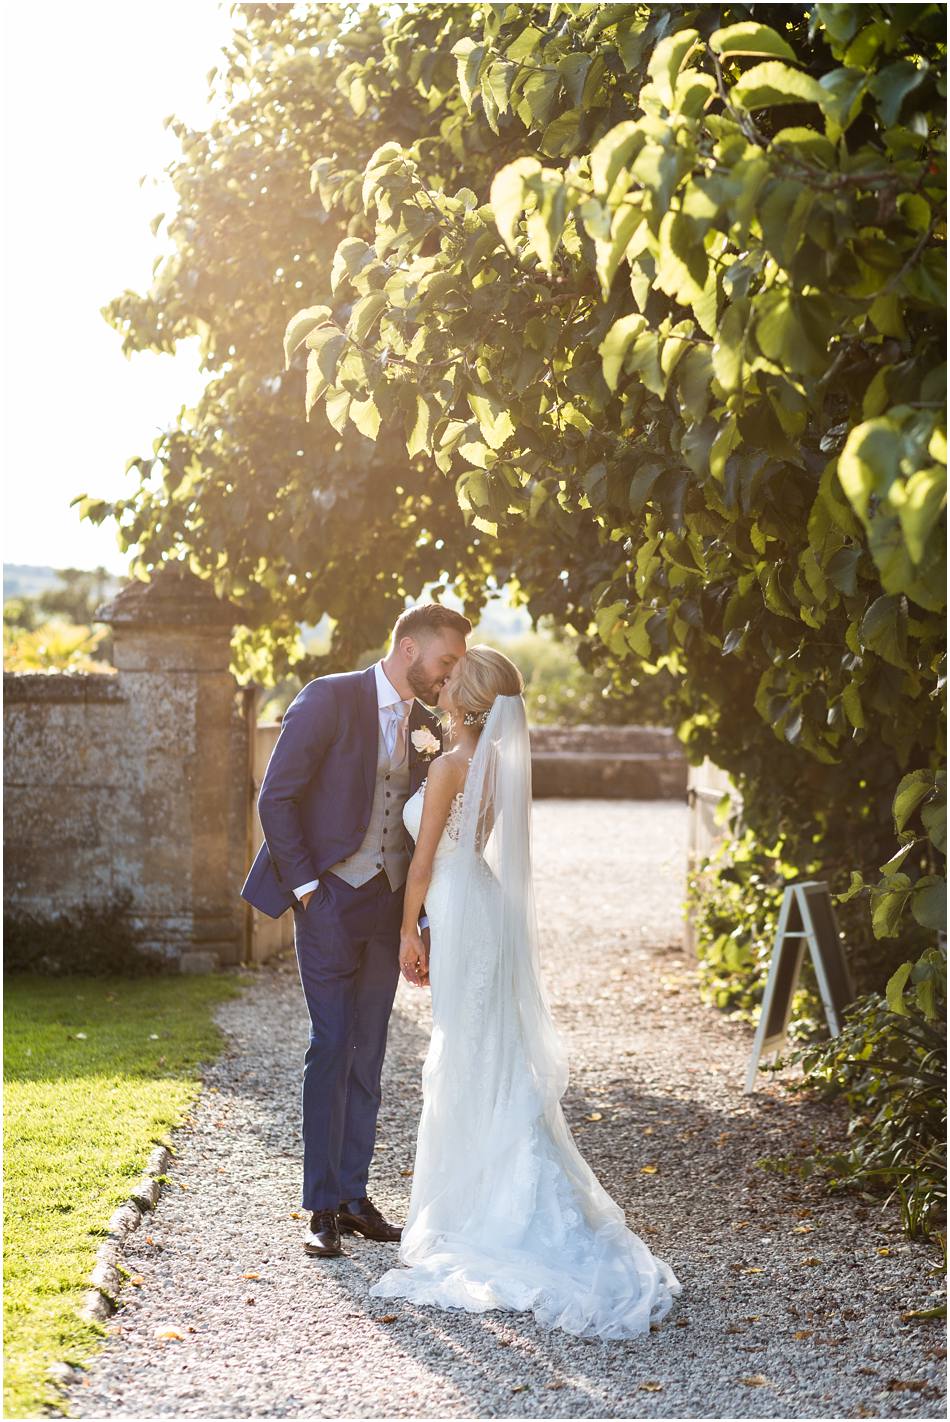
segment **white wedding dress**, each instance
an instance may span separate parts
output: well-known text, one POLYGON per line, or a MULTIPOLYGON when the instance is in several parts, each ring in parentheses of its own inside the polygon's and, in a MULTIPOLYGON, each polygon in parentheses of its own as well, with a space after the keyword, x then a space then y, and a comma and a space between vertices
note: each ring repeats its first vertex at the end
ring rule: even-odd
MULTIPOLYGON (((567 1083, 567 1063, 540 977, 534 900, 530 874, 530 749, 521 696, 496 698, 462 791, 456 796, 438 846, 425 902, 431 932, 430 975, 433 1029, 422 1073, 423 1099, 409 1209, 398 1253, 403 1266, 387 1271, 369 1290, 371 1295, 477 1312, 493 1309, 531 1311, 539 1322, 580 1336, 619 1339, 641 1335, 666 1316, 683 1287, 672 1272, 626 1224, 623 1210, 604 1190, 576 1147, 559 1102, 567 1083)), ((404 804, 404 821, 414 840, 418 838, 426 783, 404 804)))

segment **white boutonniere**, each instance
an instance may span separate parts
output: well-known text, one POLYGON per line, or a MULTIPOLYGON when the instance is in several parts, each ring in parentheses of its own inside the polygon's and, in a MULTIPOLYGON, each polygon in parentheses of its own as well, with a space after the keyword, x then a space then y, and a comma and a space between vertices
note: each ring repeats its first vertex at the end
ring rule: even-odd
POLYGON ((438 739, 428 727, 422 727, 414 730, 411 734, 412 743, 419 754, 430 758, 441 751, 441 746, 438 739))

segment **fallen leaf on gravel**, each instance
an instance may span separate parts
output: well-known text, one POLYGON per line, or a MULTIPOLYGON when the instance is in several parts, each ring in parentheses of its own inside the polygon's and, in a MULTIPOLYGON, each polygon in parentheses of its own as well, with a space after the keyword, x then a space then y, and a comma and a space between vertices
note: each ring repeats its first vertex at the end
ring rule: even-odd
POLYGON ((675 1327, 688 1327, 688 1319, 681 1317, 675 1320, 675 1327))
POLYGON ((889 1256, 891 1252, 889 1247, 884 1246, 877 1249, 878 1256, 889 1256))
POLYGON ((585 1119, 589 1121, 598 1121, 603 1119, 603 1114, 597 1110, 588 1114, 585 1119))
POLYGON ((166 1340, 179 1340, 184 1341, 185 1334, 172 1327, 157 1329, 155 1334, 156 1338, 166 1340))
POLYGON ((241 1274, 240 1277, 243 1279, 258 1279, 262 1276, 257 1272, 253 1272, 249 1271, 241 1274))
POLYGON ((759 1321, 760 1317, 759 1315, 749 1315, 744 1317, 744 1321, 748 1323, 753 1323, 759 1321))
POLYGON ((761 1374, 740 1377, 739 1381, 745 1385, 753 1387, 766 1386, 771 1386, 770 1379, 761 1374))
POLYGON ((134 1285, 138 1286, 144 1283, 144 1276, 140 1274, 130 1275, 128 1282, 134 1285))
POLYGON ((394 1314, 387 1314, 378 1317, 374 1320, 379 1323, 389 1324, 398 1321, 398 1315, 394 1314))
POLYGON ((511 1386, 511 1392, 516 1393, 526 1391, 528 1385, 524 1383, 516 1383, 511 1386))
POLYGON ((643 1380, 638 1384, 639 1390, 654 1392, 663 1390, 663 1383, 657 1380, 643 1380))
POLYGON ((244 1301, 246 1305, 255 1305, 255 1298, 252 1296, 245 1296, 244 1301))
POLYGON ((150 1245, 154 1245, 155 1243, 154 1239, 150 1235, 146 1235, 146 1242, 150 1245))
POLYGON ((887 1384, 887 1390, 892 1391, 922 1391, 927 1385, 926 1380, 920 1379, 890 1379, 887 1384))
POLYGON ((413 1175, 413 1168, 405 1169, 400 1171, 400 1175, 404 1177, 408 1177, 413 1175))
POLYGON ((799 1340, 806 1339, 812 1336, 812 1330, 804 1329, 794 1331, 793 1336, 794 1338, 799 1340))
POLYGON ((301 1219, 306 1217, 306 1212, 297 1210, 291 1212, 289 1217, 293 1219, 301 1219))
POLYGON ((642 1134, 647 1135, 652 1135, 654 1132, 654 1128, 651 1124, 651 1126, 647 1126, 642 1129, 642 1134))
POLYGON ((734 1228, 738 1229, 742 1229, 750 1227, 751 1222, 747 1220, 741 1220, 734 1223, 734 1228))
POLYGON ((813 1231, 815 1227, 812 1223, 808 1223, 806 1224, 801 1224, 793 1227, 792 1232, 798 1234, 805 1234, 813 1231))
POLYGON ((800 1261, 802 1265, 812 1267, 817 1266, 821 1266, 822 1262, 820 1259, 814 1256, 806 1256, 800 1261))
POLYGON ((564 1386, 564 1382, 557 1380, 550 1382, 546 1385, 547 1390, 561 1390, 564 1386))
POLYGON ((764 1272, 764 1266, 747 1266, 741 1271, 745 1274, 755 1274, 764 1272))
POLYGON ((641 1167, 641 1173, 656 1173, 659 1167, 655 1164, 648 1164, 641 1167))

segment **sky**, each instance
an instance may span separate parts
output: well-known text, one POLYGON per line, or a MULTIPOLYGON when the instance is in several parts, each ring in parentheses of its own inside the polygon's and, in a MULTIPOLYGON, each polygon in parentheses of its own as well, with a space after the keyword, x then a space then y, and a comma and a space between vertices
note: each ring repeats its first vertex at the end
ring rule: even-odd
POLYGON ((196 340, 181 344, 175 357, 147 352, 123 356, 120 333, 108 325, 99 309, 124 289, 147 290, 154 258, 168 250, 163 228, 153 237, 149 223, 159 212, 172 212, 173 190, 162 172, 179 148, 161 121, 171 113, 199 128, 211 118, 206 77, 232 29, 227 6, 214 0, 122 0, 48 0, 40 9, 16 3, 2 6, 3 64, 3 417, 2 422, 3 562, 127 570, 127 559, 117 547, 114 526, 82 522, 69 502, 80 493, 110 499, 132 491, 136 473, 123 474, 128 458, 151 451, 152 440, 201 389, 196 340))

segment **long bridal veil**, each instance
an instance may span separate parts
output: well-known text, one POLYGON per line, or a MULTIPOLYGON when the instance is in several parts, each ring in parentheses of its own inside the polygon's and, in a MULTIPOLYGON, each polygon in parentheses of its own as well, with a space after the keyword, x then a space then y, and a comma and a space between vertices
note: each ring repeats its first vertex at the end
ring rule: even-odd
POLYGON ((400 1260, 411 1268, 388 1271, 370 1292, 474 1310, 493 1308, 531 1309, 540 1322, 589 1336, 618 1339, 644 1332, 667 1313, 681 1287, 671 1270, 626 1225, 623 1211, 603 1188, 577 1149, 559 1104, 568 1083, 568 1057, 553 1020, 541 972, 531 851, 531 775, 530 742, 523 696, 497 696, 483 728, 465 783, 457 841, 432 880, 438 895, 430 967, 434 1029, 423 1070, 423 1103, 409 1212, 400 1245, 400 1260))

